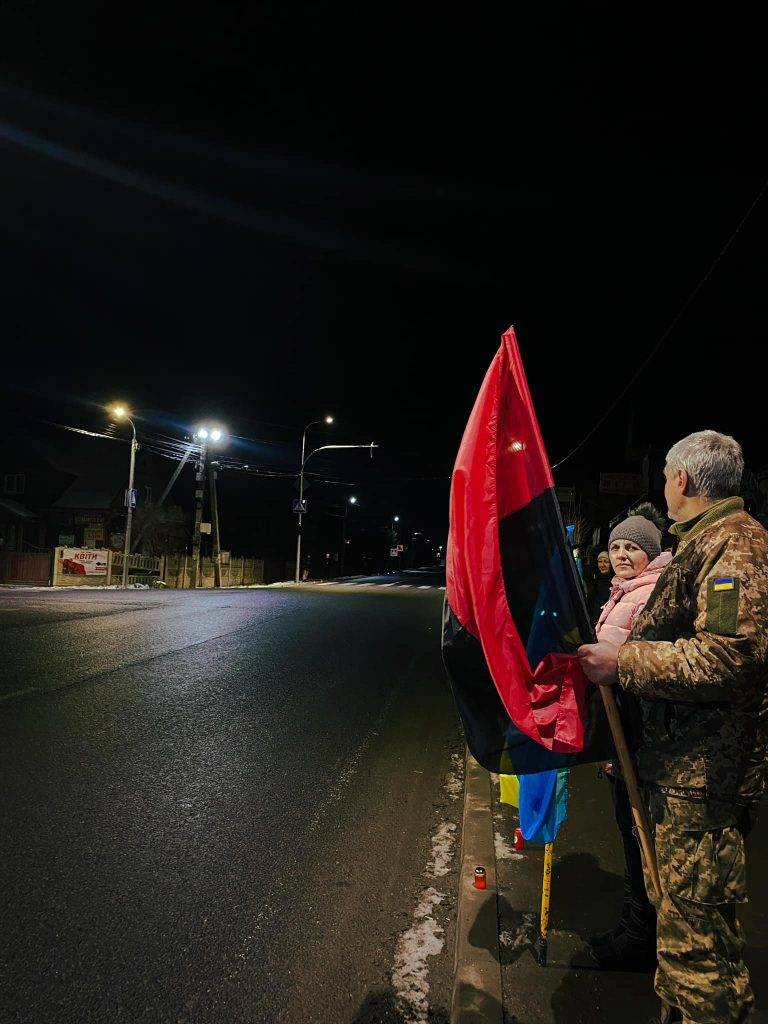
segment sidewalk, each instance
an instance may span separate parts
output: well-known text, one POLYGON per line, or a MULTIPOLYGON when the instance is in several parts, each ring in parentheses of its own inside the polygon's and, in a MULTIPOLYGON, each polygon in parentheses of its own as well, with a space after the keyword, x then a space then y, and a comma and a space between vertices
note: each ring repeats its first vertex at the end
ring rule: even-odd
MULTIPOLYGON (((548 967, 538 967, 536 957, 543 854, 543 847, 527 847, 520 854, 512 849, 512 839, 518 822, 517 809, 499 803, 498 779, 493 778, 493 818, 496 843, 500 950, 505 1024, 646 1024, 657 1012, 658 1002, 652 988, 652 975, 600 971, 593 967, 584 946, 587 935, 613 926, 620 913, 623 861, 606 781, 597 777, 597 766, 585 766, 571 772, 569 815, 554 846, 548 967)), ((768 1024, 768 881, 764 867, 768 850, 768 812, 748 840, 748 873, 752 900, 740 916, 749 943, 748 957, 757 1003, 754 1024, 768 1024)))

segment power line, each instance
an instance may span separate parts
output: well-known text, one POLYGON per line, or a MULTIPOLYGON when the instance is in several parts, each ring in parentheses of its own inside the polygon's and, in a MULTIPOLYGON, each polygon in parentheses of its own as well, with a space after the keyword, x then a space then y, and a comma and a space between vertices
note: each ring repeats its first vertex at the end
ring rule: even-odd
POLYGON ((648 354, 623 390, 582 440, 563 458, 551 467, 553 471, 561 466, 583 447, 616 408, 674 329, 711 275, 756 207, 768 187, 768 179, 766 179, 747 210, 709 268, 692 291, 666 329, 648 354))

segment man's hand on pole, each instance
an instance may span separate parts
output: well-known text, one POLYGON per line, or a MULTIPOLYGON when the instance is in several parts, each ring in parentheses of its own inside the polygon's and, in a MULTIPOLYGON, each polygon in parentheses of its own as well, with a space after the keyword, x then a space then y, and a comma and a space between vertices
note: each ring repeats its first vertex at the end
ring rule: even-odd
POLYGON ((577 654, 585 674, 592 683, 602 686, 612 686, 618 682, 618 673, 617 664, 619 647, 607 641, 600 641, 594 644, 586 644, 579 647, 577 654))

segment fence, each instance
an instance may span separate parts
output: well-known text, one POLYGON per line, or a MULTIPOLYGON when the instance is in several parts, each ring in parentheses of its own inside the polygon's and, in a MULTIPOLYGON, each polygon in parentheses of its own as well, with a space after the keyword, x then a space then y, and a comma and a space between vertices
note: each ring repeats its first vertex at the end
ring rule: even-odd
MULTIPOLYGON (((124 553, 103 549, 74 549, 57 547, 51 552, 0 552, 0 583, 14 584, 99 587, 121 585, 124 553)), ((172 555, 161 557, 134 554, 129 556, 128 583, 153 585, 162 581, 170 588, 189 588, 193 586, 191 557, 187 555, 172 555)), ((221 587, 247 586, 292 580, 294 564, 276 559, 237 557, 222 552, 221 587)), ((214 588, 214 569, 211 557, 200 560, 202 578, 199 585, 205 588, 214 588)))
POLYGON ((49 550, 40 552, 0 552, 0 583, 20 585, 26 584, 40 586, 50 584, 52 569, 52 552, 49 550))
MULTIPOLYGON (((129 572, 127 580, 128 584, 147 584, 152 585, 155 581, 164 580, 165 570, 165 558, 136 554, 130 554, 128 565, 129 572)), ((111 552, 109 582, 113 584, 118 584, 122 582, 124 556, 123 552, 111 552)))
MULTIPOLYGON (((292 565, 278 560, 229 556, 228 560, 224 557, 221 569, 221 587, 230 587, 256 585, 292 579, 292 565)), ((192 558, 187 555, 170 555, 166 557, 165 581, 169 588, 189 588, 193 587, 192 558)), ((212 558, 202 558, 201 563, 201 578, 199 586, 210 589, 214 586, 214 570, 212 558)))

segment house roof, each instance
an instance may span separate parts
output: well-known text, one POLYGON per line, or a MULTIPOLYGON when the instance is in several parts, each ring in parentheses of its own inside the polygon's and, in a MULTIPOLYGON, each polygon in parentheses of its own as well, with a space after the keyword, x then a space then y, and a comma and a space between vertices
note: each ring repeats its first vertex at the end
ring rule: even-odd
POLYGON ((0 509, 12 515, 22 519, 36 519, 39 517, 24 506, 10 499, 0 497, 0 509))

